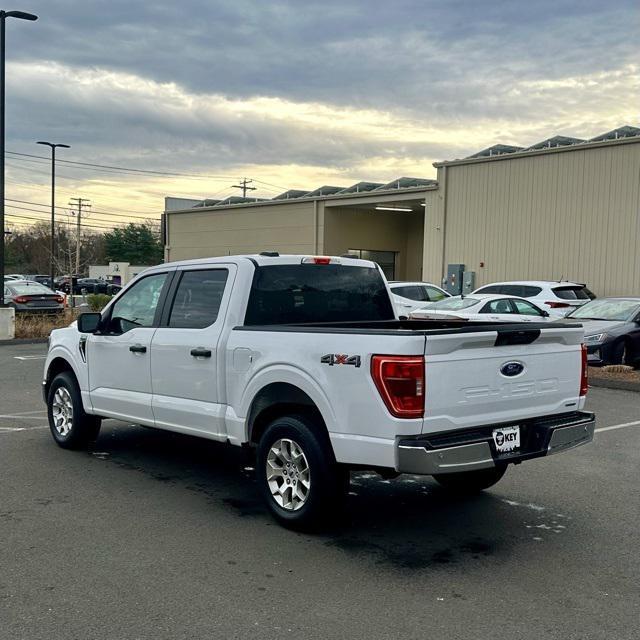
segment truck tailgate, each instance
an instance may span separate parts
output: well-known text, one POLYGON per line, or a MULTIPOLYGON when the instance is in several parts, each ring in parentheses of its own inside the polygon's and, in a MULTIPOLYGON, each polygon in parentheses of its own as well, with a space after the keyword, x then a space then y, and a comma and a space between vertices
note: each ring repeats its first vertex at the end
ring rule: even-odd
POLYGON ((428 335, 426 342, 426 400, 423 433, 431 433, 453 429, 513 421, 539 416, 575 411, 581 408, 584 401, 580 394, 582 328, 548 325, 544 328, 528 329, 522 325, 507 327, 500 325, 494 329, 452 334, 428 335))

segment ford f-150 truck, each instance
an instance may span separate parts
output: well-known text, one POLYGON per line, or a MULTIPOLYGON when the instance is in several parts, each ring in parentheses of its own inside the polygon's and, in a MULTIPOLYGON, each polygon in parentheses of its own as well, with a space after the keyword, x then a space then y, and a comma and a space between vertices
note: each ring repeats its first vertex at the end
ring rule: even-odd
POLYGON ((509 464, 566 450, 592 440, 596 418, 582 411, 587 390, 586 359, 581 326, 554 323, 498 324, 479 322, 398 319, 384 275, 374 262, 349 258, 265 254, 193 260, 160 265, 144 271, 113 299, 101 313, 85 313, 70 327, 52 331, 42 385, 53 439, 63 448, 83 447, 96 439, 104 417, 255 448, 258 485, 273 516, 291 526, 311 526, 337 510, 347 492, 350 469, 374 469, 386 478, 402 473, 432 475, 441 485, 456 491, 480 491, 498 482, 509 464))

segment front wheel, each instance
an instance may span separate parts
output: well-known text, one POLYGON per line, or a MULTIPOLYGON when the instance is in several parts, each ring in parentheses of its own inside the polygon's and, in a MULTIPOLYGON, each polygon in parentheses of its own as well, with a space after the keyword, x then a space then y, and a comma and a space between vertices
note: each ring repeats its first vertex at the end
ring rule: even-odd
POLYGON ((47 411, 49 424, 52 435, 57 444, 63 448, 72 449, 84 448, 91 442, 95 441, 98 435, 101 423, 100 418, 88 414, 84 411, 79 387, 75 378, 72 373, 66 371, 57 375, 51 383, 47 398, 47 411))
POLYGON ((451 491, 461 494, 472 494, 477 493, 494 485, 502 478, 506 471, 507 465, 502 464, 488 469, 482 469, 473 471, 433 475, 434 479, 442 486, 451 491))
POLYGON ((286 416, 274 420, 267 428, 259 442, 257 454, 257 476, 260 490, 270 512, 280 523, 292 528, 313 528, 327 523, 342 511, 349 481, 349 471, 336 463, 329 441, 321 426, 311 419, 303 416, 286 416))

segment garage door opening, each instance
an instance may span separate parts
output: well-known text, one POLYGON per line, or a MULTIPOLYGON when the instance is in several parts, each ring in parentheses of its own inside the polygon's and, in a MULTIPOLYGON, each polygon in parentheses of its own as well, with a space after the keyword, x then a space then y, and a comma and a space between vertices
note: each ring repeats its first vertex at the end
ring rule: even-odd
POLYGON ((383 272, 388 280, 395 280, 396 264, 396 257, 397 253, 392 251, 365 250, 359 249, 349 249, 348 253, 362 259, 373 261, 379 264, 383 272))

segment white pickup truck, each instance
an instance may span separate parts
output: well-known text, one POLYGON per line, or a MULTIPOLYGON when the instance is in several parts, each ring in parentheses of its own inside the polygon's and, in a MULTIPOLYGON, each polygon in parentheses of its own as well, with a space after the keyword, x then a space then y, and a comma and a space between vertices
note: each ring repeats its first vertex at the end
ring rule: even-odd
POLYGON ((389 478, 401 473, 432 475, 442 485, 456 491, 478 491, 497 483, 509 464, 566 450, 593 439, 595 417, 582 411, 587 390, 583 329, 578 325, 398 320, 386 281, 377 264, 359 259, 266 254, 192 260, 156 266, 139 275, 100 313, 85 313, 70 327, 52 331, 44 372, 43 389, 52 436, 62 448, 84 447, 97 438, 102 418, 110 418, 255 448, 258 485, 270 510, 279 521, 294 526, 309 526, 337 510, 347 492, 350 469, 370 468, 389 478))

